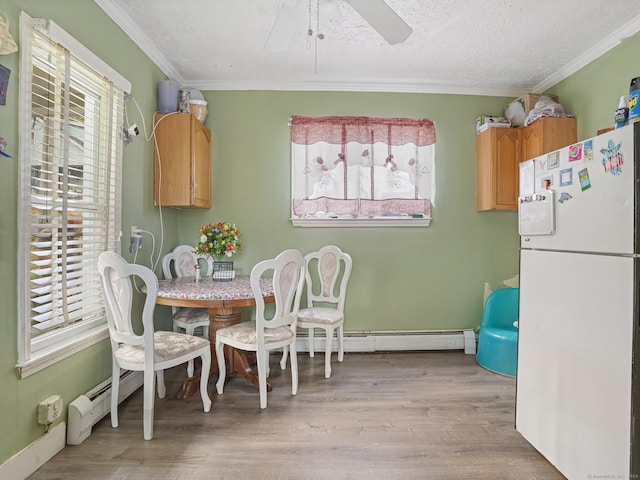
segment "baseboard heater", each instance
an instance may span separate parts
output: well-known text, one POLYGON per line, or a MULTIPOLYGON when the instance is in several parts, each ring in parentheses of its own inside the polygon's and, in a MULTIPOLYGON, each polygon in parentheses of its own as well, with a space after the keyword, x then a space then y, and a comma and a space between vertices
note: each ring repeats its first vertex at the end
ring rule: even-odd
MULTIPOLYGON (((476 354, 476 340, 475 329, 462 329, 460 330, 435 330, 413 331, 384 331, 344 332, 344 352, 411 351, 436 350, 463 350, 467 354, 476 354)), ((317 353, 325 350, 325 339, 322 330, 316 329, 314 339, 314 348, 317 353)), ((298 352, 304 352, 309 351, 308 338, 305 334, 300 334, 297 339, 296 347, 298 352)), ((334 351, 338 348, 334 340, 332 347, 334 351)))
MULTIPOLYGON (((72 445, 78 445, 91 435, 92 426, 110 412, 112 385, 111 379, 107 379, 85 394, 80 396, 70 403, 68 409, 67 444, 72 445)), ((143 385, 143 372, 126 370, 120 375, 119 392, 119 404, 139 388, 143 385)))

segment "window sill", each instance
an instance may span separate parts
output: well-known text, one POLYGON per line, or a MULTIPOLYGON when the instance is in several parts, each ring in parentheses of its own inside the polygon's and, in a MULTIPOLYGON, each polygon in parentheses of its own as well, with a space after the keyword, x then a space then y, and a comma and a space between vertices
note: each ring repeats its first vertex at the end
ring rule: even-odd
POLYGON ((291 218, 292 225, 295 227, 428 227, 432 218, 422 217, 424 218, 402 217, 377 217, 375 218, 291 218))
POLYGON ((30 359, 16 366, 19 378, 25 378, 46 368, 76 353, 105 339, 109 338, 108 325, 104 324, 74 336, 65 341, 56 343, 55 345, 33 352, 30 359))

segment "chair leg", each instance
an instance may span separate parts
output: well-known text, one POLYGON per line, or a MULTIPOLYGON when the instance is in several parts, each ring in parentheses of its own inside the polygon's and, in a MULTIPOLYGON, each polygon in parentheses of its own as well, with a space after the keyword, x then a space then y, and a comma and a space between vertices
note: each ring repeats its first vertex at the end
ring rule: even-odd
POLYGON ((156 373, 158 397, 162 399, 165 398, 166 394, 166 388, 164 380, 164 370, 158 370, 156 373))
POLYGON ((111 423, 113 428, 118 427, 118 405, 119 387, 120 369, 114 357, 112 361, 112 383, 111 406, 111 423))
POLYGON ((310 357, 314 357, 314 352, 315 354, 314 347, 314 329, 315 328, 312 327, 308 328, 309 349, 310 357))
POLYGON ((154 411, 155 389, 155 384, 154 380, 156 376, 154 371, 147 367, 144 372, 144 383, 143 387, 144 391, 143 396, 143 420, 144 440, 151 440, 153 437, 153 417, 154 411))
POLYGON ((290 348, 291 352, 291 365, 292 387, 292 395, 296 396, 298 388, 298 373, 297 356, 297 352, 295 342, 295 338, 293 343, 292 343, 290 348))
POLYGON ((216 383, 216 389, 218 394, 222 394, 226 377, 226 368, 224 356, 224 345, 216 336, 216 341, 215 345, 216 355, 218 367, 218 379, 216 383))
POLYGON ((340 325, 337 329, 338 351, 338 362, 342 362, 344 358, 344 344, 343 325, 340 325))
POLYGON ((261 350, 263 351, 257 350, 257 359, 258 381, 259 385, 260 407, 261 409, 265 409, 267 406, 266 367, 267 351, 261 350))
POLYGON ((209 412, 211 409, 212 402, 208 394, 208 382, 211 363, 211 352, 208 346, 201 356, 202 363, 200 381, 200 391, 204 407, 204 412, 209 412))
POLYGON ((281 369, 284 370, 286 369, 287 358, 289 349, 288 345, 283 348, 283 354, 280 363, 281 369))
POLYGON ((266 353, 266 359, 265 363, 266 373, 266 378, 269 378, 270 374, 270 351, 267 350, 266 353))
MULTIPOLYGON (((192 378, 194 374, 194 360, 192 359, 188 361, 187 366, 187 374, 189 378, 192 378)), ((185 330, 185 333, 189 335, 194 335, 194 332, 195 328, 188 324, 185 330)))
POLYGON ((194 362, 193 360, 189 360, 187 364, 187 373, 189 378, 193 378, 194 374, 194 362))
POLYGON ((325 329, 325 335, 326 339, 325 344, 325 378, 330 378, 331 374, 331 357, 332 349, 333 331, 333 327, 329 327, 325 329))

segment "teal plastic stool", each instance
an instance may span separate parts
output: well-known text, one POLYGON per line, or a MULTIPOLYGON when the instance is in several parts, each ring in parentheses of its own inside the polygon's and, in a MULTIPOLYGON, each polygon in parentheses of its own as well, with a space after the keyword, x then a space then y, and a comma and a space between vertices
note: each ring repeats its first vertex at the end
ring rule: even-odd
POLYGON ((504 288, 492 292, 487 299, 484 308, 480 327, 476 360, 479 365, 490 371, 511 377, 516 377, 517 371, 517 347, 518 331, 517 327, 519 288, 504 288))

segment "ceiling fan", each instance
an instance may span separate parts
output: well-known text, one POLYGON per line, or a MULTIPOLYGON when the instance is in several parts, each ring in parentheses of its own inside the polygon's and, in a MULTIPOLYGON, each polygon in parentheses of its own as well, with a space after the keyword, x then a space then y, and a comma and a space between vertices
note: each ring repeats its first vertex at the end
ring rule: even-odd
MULTIPOLYGON (((391 45, 403 42, 409 37, 413 30, 399 15, 382 0, 341 0, 347 4, 358 14, 391 45)), ((296 29, 304 20, 305 12, 309 9, 309 18, 312 2, 317 3, 317 17, 321 8, 336 9, 338 0, 297 0, 292 4, 285 0, 282 5, 265 45, 265 49, 272 51, 281 51, 286 50, 290 43, 296 29)), ((314 35, 311 26, 311 17, 309 23, 308 36, 314 35)), ((318 39, 324 38, 321 33, 315 32, 318 39)))

